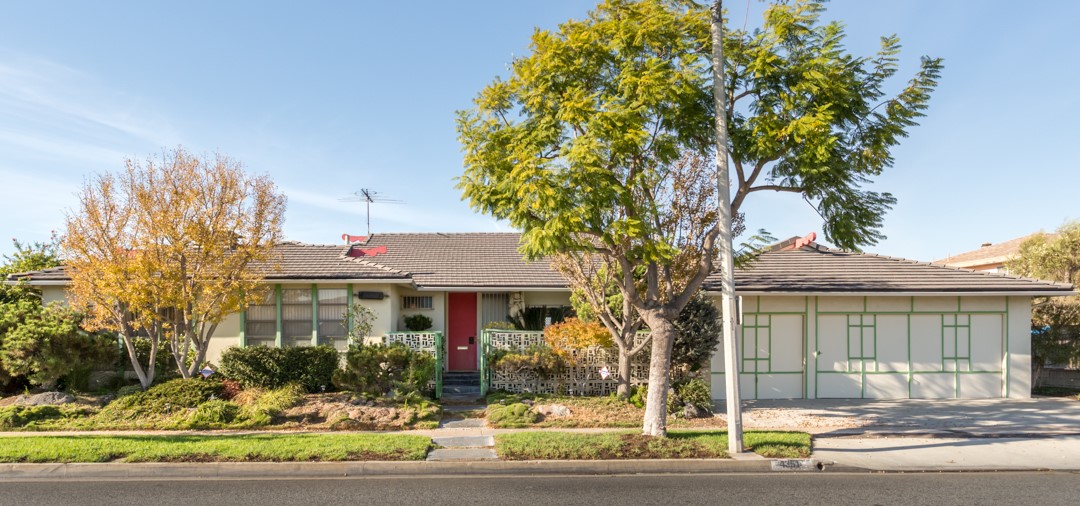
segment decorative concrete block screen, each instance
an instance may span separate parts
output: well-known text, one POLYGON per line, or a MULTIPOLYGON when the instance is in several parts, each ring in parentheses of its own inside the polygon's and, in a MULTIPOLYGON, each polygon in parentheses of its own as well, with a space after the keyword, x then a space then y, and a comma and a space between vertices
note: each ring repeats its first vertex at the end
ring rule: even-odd
POLYGON ((443 373, 446 361, 446 350, 442 333, 438 331, 430 332, 397 332, 386 334, 384 340, 386 345, 401 343, 413 350, 429 353, 436 358, 436 371, 434 381, 434 389, 436 398, 441 398, 443 382, 443 373))
MULTIPOLYGON (((482 334, 483 354, 481 358, 481 368, 483 372, 483 389, 485 393, 491 390, 499 390, 517 393, 527 392, 542 393, 555 393, 575 395, 607 395, 616 391, 619 362, 617 348, 591 347, 576 351, 573 356, 575 365, 567 368, 563 373, 550 378, 541 378, 532 371, 511 372, 494 367, 487 363, 487 355, 494 350, 524 350, 530 347, 544 344, 543 331, 529 331, 485 330, 482 334), (609 378, 605 381, 599 372, 605 366, 610 372, 609 378)), ((648 354, 640 351, 631 362, 631 382, 635 385, 647 384, 648 380, 648 354)), ((648 333, 638 333, 637 342, 648 337, 648 333)))

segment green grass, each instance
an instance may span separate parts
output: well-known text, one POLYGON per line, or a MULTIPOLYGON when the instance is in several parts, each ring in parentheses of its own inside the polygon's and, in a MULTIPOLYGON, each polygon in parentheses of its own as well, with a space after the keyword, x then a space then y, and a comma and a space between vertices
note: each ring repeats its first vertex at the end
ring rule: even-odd
POLYGON ((99 436, 95 435, 55 436, 0 437, 0 463, 134 462, 177 462, 322 461, 383 460, 423 460, 432 444, 427 437, 406 435, 346 434, 250 434, 246 435, 213 436, 172 435, 166 436, 99 436))
MULTIPOLYGON (((630 432, 620 432, 605 433, 527 432, 495 435, 497 455, 508 460, 580 460, 613 459, 697 458, 726 458, 728 441, 726 431, 671 431, 668 438, 654 438, 630 432)), ((811 445, 809 434, 798 432, 752 431, 745 433, 744 441, 749 450, 766 457, 787 458, 801 458, 809 456, 811 445)))

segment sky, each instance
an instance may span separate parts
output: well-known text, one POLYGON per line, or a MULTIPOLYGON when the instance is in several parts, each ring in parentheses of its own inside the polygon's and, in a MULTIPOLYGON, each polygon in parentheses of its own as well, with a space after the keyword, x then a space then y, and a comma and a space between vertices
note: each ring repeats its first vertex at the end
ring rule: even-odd
MULTIPOLYGON (((340 200, 365 187, 404 203, 372 206, 373 232, 429 232, 510 231, 509 225, 471 211, 453 184, 462 171, 462 155, 454 127, 455 111, 470 108, 477 93, 497 76, 506 76, 509 61, 526 53, 534 29, 555 29, 563 20, 583 18, 595 0, 339 1, 179 1, 25 2, 5 0, 0 27, 0 255, 13 251, 10 239, 44 241, 77 206, 76 193, 89 175, 121 170, 127 158, 144 159, 179 144, 196 153, 223 152, 241 161, 250 172, 270 175, 289 199, 284 230, 287 238, 312 243, 339 243, 342 233, 365 234, 363 206, 340 200)), ((876 190, 892 192, 899 201, 883 222, 886 238, 869 252, 928 261, 1042 230, 1051 231, 1069 219, 1080 219, 1078 164, 1071 148, 1076 142, 1080 102, 1075 20, 1080 18, 1080 1, 834 0, 823 18, 842 21, 847 28, 847 48, 856 55, 873 55, 882 35, 899 34, 904 47, 895 88, 914 73, 921 55, 945 58, 945 70, 927 114, 894 151, 895 164, 873 183, 876 190)), ((748 230, 765 229, 778 239, 821 231, 821 218, 796 195, 756 193, 745 204, 748 230)), ((727 1, 732 25, 760 26, 763 2, 727 1)))

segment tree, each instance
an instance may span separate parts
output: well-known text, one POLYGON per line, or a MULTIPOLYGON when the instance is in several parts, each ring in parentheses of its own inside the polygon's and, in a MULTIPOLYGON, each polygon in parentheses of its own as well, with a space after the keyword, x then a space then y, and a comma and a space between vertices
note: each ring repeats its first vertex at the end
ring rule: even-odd
POLYGON ((0 304, 3 304, 29 298, 40 301, 40 294, 26 285, 18 284, 12 286, 3 284, 9 275, 29 272, 54 267, 61 265, 59 253, 60 245, 59 236, 53 231, 48 242, 24 243, 16 239, 12 239, 15 252, 10 255, 3 255, 4 264, 0 266, 0 304))
MULTIPOLYGON (((521 252, 529 259, 568 254, 595 272, 605 267, 628 306, 652 332, 649 390, 643 433, 666 435, 666 397, 675 319, 717 264, 717 186, 707 165, 715 131, 711 69, 710 14, 706 7, 678 0, 606 0, 583 20, 563 23, 556 32, 538 30, 532 35, 531 53, 514 60, 508 80, 496 80, 480 93, 472 110, 460 112, 456 126, 466 155, 458 186, 473 207, 522 230, 521 252)), ((839 24, 818 25, 820 5, 805 1, 770 6, 761 31, 729 31, 725 37, 726 115, 730 128, 729 150, 735 173, 730 216, 736 216, 747 195, 761 191, 793 192, 810 201, 824 219, 824 235, 839 247, 854 248, 879 241, 882 216, 895 200, 890 196, 861 188, 892 162, 889 150, 924 111, 940 70, 940 60, 924 59, 922 68, 898 96, 883 101, 882 83, 896 71, 897 38, 883 38, 883 50, 874 60, 849 56, 840 48, 844 33, 839 24)), ((607 300, 589 301, 601 315, 607 300)), ((615 338, 619 327, 604 321, 615 338)))
POLYGON ((139 381, 145 388, 154 381, 156 356, 162 348, 170 352, 183 378, 191 377, 203 366, 210 338, 223 318, 264 297, 262 279, 274 264, 273 247, 280 239, 285 200, 268 176, 247 176, 240 163, 224 155, 197 156, 178 148, 142 162, 127 160, 125 172, 92 177, 80 191, 78 212, 68 217, 64 248, 73 304, 88 313, 87 326, 92 329, 109 329, 120 333, 139 381), (140 364, 133 341, 143 335, 151 342, 147 366, 140 364))
MULTIPOLYGON (((1040 298, 1034 302, 1032 318, 1032 365, 1034 382, 1037 386, 1042 371, 1046 364, 1062 364, 1073 365, 1080 362, 1080 295, 1063 298, 1040 298)), ((1061 226, 1054 235, 1038 234, 1021 243, 1018 255, 1005 265, 1011 274, 1080 285, 1080 221, 1071 221, 1061 226)))

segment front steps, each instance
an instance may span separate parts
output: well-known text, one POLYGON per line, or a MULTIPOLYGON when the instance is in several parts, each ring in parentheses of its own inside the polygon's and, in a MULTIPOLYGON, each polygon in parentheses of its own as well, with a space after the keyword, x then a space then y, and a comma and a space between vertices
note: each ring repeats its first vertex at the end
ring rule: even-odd
POLYGON ((446 404, 457 404, 461 403, 472 404, 478 402, 482 402, 480 391, 480 372, 445 372, 443 378, 443 388, 441 401, 446 404))

